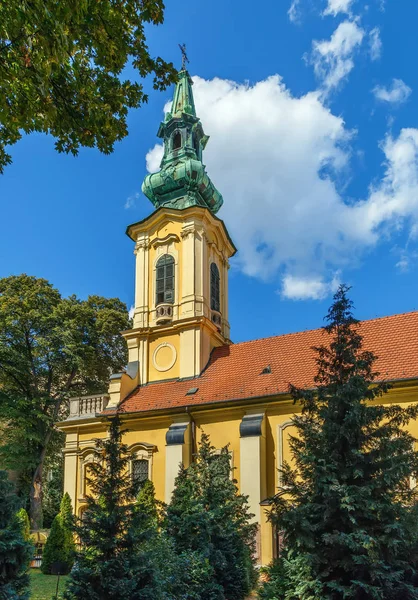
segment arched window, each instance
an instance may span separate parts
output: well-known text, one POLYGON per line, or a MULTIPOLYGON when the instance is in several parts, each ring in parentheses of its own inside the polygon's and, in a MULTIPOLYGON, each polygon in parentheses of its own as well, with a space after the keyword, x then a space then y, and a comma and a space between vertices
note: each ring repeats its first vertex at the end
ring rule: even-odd
POLYGON ((170 255, 166 254, 158 260, 156 268, 156 305, 163 303, 174 303, 174 258, 170 255))
POLYGON ((182 143, 182 139, 181 134, 178 130, 174 135, 173 138, 173 150, 177 150, 181 148, 182 143))
POLYGON ((132 461, 132 480, 137 492, 141 488, 144 483, 149 479, 149 461, 146 459, 136 459, 132 461))
POLYGON ((220 277, 218 268, 215 263, 211 263, 210 272, 210 278, 211 300, 211 309, 220 312, 220 277))

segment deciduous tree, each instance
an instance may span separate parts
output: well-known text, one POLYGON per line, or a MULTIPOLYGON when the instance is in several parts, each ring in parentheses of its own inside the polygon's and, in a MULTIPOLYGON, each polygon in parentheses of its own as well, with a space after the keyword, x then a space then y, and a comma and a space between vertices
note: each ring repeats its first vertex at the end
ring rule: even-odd
POLYGON ((42 491, 45 459, 48 451, 54 445, 59 450, 58 434, 54 429, 54 423, 65 416, 70 395, 105 392, 110 372, 118 371, 126 364, 127 356, 125 343, 119 332, 129 327, 129 319, 126 307, 120 300, 91 296, 86 300, 80 300, 73 296, 62 298, 58 291, 46 280, 25 275, 0 278, 0 420, 4 423, 0 452, 2 463, 8 468, 17 470, 28 477, 30 488, 30 514, 32 529, 39 529, 42 525, 42 491))
POLYGON ((110 0, 31 0, 8 0, 0 5, 0 173, 12 159, 5 149, 19 140, 23 134, 35 131, 51 134, 56 140, 56 150, 77 155, 80 146, 95 147, 106 154, 111 152, 115 142, 127 136, 127 116, 129 108, 136 108, 148 100, 143 85, 136 80, 152 75, 154 88, 163 90, 176 79, 176 72, 172 64, 150 54, 146 39, 146 26, 162 24, 164 15, 164 4, 162 0, 125 0, 117 2, 110 0))

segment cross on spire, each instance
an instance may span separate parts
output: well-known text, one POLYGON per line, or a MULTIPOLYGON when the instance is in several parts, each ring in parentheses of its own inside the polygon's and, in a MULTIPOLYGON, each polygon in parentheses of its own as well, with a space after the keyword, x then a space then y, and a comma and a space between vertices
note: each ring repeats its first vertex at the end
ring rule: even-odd
POLYGON ((190 62, 187 55, 186 50, 186 44, 179 44, 179 47, 182 54, 182 70, 186 70, 186 64, 190 62))

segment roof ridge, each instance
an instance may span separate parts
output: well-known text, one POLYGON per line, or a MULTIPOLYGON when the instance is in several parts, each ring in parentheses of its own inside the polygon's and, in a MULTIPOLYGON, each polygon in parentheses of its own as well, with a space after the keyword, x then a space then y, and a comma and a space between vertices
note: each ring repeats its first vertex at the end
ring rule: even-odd
MULTIPOLYGON (((274 335, 272 336, 267 336, 250 340, 245 340, 241 342, 233 343, 227 346, 241 346, 246 344, 250 344, 256 342, 261 341, 292 336, 298 336, 302 334, 314 332, 323 330, 324 326, 315 328, 297 331, 274 335)), ((418 310, 414 310, 401 313, 396 313, 391 315, 387 315, 379 317, 375 317, 371 319, 367 319, 359 320, 360 324, 365 323, 369 323, 377 321, 387 320, 408 315, 418 314, 418 310)), ((219 347, 222 348, 223 346, 219 347)))

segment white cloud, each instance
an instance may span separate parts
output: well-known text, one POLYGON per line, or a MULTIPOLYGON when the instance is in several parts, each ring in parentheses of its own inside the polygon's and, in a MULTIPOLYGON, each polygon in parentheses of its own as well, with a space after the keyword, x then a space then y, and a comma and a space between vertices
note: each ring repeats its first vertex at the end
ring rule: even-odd
POLYGON ((370 57, 372 61, 376 61, 381 57, 382 51, 382 43, 380 35, 380 30, 377 26, 370 31, 369 38, 369 47, 370 57))
POLYGON ((132 319, 133 319, 135 311, 135 307, 136 306, 132 305, 129 310, 129 318, 132 319))
POLYGON ((314 277, 310 276, 306 277, 297 277, 290 275, 286 275, 283 277, 281 295, 287 299, 296 300, 307 300, 309 299, 320 300, 325 298, 336 291, 340 283, 338 274, 335 274, 331 281, 326 281, 321 277, 314 277))
POLYGON ((300 17, 299 4, 300 6, 300 0, 292 0, 291 4, 287 13, 291 22, 296 23, 299 21, 300 17))
POLYGON ((136 203, 136 202, 139 198, 140 195, 139 192, 136 192, 136 193, 128 197, 125 202, 124 207, 125 209, 129 209, 134 207, 136 203))
MULTIPOLYGON (((219 79, 208 81, 196 77, 194 89, 196 105, 206 133, 211 136, 204 158, 208 173, 224 197, 224 205, 220 212, 239 250, 234 263, 245 273, 265 280, 282 282, 282 293, 290 297, 318 297, 330 290, 336 271, 355 266, 366 251, 391 235, 395 237, 400 230, 411 231, 418 223, 418 129, 403 129, 398 137, 387 136, 381 146, 385 162, 385 171, 381 181, 372 185, 365 198, 357 200, 342 197, 338 184, 347 176, 351 153, 350 142, 353 133, 347 130, 342 118, 333 114, 316 91, 294 98, 277 75, 251 86, 219 79)), ((157 145, 147 155, 147 166, 156 168, 161 158, 161 148, 157 145)))
POLYGON ((336 29, 329 40, 313 41, 311 60, 316 75, 320 81, 325 92, 328 92, 336 88, 348 75, 354 67, 353 56, 356 50, 361 44, 363 40, 365 32, 355 21, 349 20, 344 20, 336 29))
POLYGON ((378 100, 392 104, 398 105, 403 103, 407 101, 409 97, 412 92, 411 88, 404 83, 401 79, 393 79, 390 89, 383 86, 376 86, 373 90, 374 95, 378 100))
POLYGON ((339 13, 343 13, 350 14, 351 10, 351 5, 353 4, 353 0, 328 0, 328 4, 326 8, 323 13, 325 15, 331 15, 335 16, 339 14, 339 13))

